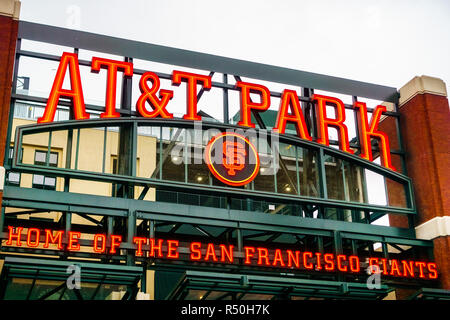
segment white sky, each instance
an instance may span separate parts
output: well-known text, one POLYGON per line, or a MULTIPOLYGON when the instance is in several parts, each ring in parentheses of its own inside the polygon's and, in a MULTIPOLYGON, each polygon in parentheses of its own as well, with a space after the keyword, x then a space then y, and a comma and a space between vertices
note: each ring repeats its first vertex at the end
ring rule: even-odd
POLYGON ((65 27, 78 25, 81 30, 241 59, 390 86, 399 88, 416 75, 427 75, 442 78, 450 89, 450 0, 280 0, 275 1, 239 0, 214 1, 210 0, 124 0, 22 0, 21 20, 65 27), (74 21, 74 5, 80 9, 80 20, 74 21))
MULTIPOLYGON (((184 49, 329 75, 400 88, 416 75, 427 75, 442 78, 450 89, 450 0, 339 0, 279 0, 275 1, 237 0, 216 1, 195 0, 95 0, 22 0, 20 20, 63 27, 184 49)), ((104 92, 105 74, 84 81, 94 81, 83 87, 89 91, 85 97, 100 100, 104 92)), ((43 79, 32 78, 32 89, 42 90, 47 97, 53 75, 43 71, 37 72, 43 79)), ((36 71, 41 68, 55 72, 57 64, 51 66, 28 61, 30 69, 24 67, 25 76, 29 69, 36 71)), ((369 192, 372 196, 381 195, 380 183, 372 183, 374 189, 369 192)), ((161 86, 175 91, 174 87, 167 86, 161 86)), ((209 101, 206 93, 202 100, 209 101)), ((214 112, 204 109, 215 117, 214 112)), ((376 177, 368 177, 375 182, 376 177)), ((273 101, 276 109, 279 104, 273 101)))

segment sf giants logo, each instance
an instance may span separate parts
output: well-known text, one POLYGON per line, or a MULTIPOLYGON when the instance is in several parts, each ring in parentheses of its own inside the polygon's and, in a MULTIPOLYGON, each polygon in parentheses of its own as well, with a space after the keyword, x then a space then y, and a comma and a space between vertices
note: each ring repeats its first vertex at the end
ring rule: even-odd
POLYGON ((257 150, 253 144, 246 138, 240 134, 229 132, 221 133, 212 138, 206 147, 204 157, 209 169, 215 178, 228 185, 235 186, 243 186, 253 181, 259 171, 260 162, 257 150))
POLYGON ((243 144, 239 142, 225 141, 223 144, 223 151, 224 157, 223 162, 223 166, 227 169, 230 176, 235 176, 237 171, 242 170, 245 166, 245 157, 247 153, 243 144))

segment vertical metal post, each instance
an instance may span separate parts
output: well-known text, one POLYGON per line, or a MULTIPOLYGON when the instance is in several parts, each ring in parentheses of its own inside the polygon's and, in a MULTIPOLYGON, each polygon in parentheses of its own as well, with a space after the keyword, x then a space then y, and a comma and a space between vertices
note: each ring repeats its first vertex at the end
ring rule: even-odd
MULTIPOLYGON (((119 127, 118 153, 118 175, 132 175, 133 167, 133 158, 134 148, 133 125, 126 124, 119 127)), ((131 113, 132 89, 132 80, 124 75, 122 83, 122 91, 120 107, 121 110, 131 113)), ((134 198, 134 191, 133 187, 130 187, 128 183, 123 183, 120 189, 122 192, 118 194, 119 197, 130 198, 134 198)), ((132 58, 125 57, 125 62, 132 62, 132 58)))
POLYGON ((69 212, 65 212, 65 228, 64 241, 67 245, 68 243, 68 235, 71 230, 71 227, 72 213, 68 211, 69 212))
POLYGON ((319 251, 322 255, 324 252, 324 248, 323 237, 321 236, 317 236, 317 241, 318 253, 319 251))
POLYGON ((298 148, 299 147, 295 146, 295 155, 296 171, 297 189, 297 195, 301 195, 300 186, 299 168, 298 161, 299 161, 298 152, 298 148))
POLYGON ((149 220, 149 238, 153 238, 154 240, 155 236, 155 221, 153 220, 149 220))
POLYGON ((382 243, 382 245, 383 257, 389 260, 389 254, 387 244, 384 240, 382 243))
POLYGON ((334 231, 334 239, 335 251, 336 255, 344 253, 343 252, 342 243, 342 239, 340 231, 334 231))
MULTIPOLYGON (((135 235, 136 225, 136 212, 133 210, 129 210, 128 212, 127 227, 127 243, 130 245, 134 244, 133 243, 133 239, 135 235)), ((127 252, 127 265, 133 265, 134 263, 134 255, 132 254, 130 249, 128 249, 127 252)))
MULTIPOLYGON (((0 222, 0 233, 3 232, 5 216, 5 206, 2 205, 1 207, 0 222)), ((1 247, 2 242, 0 240, 0 249, 1 247)))
POLYGON ((144 263, 143 266, 143 270, 141 280, 141 284, 140 291, 144 293, 146 292, 147 282, 147 263, 144 263))
POLYGON ((102 163, 102 173, 105 173, 105 167, 106 153, 107 135, 107 128, 105 125, 104 130, 103 148, 102 163))
MULTIPOLYGON (((8 127, 7 131, 5 148, 4 161, 4 166, 9 170, 9 162, 8 164, 9 156, 9 152, 11 140, 11 135, 13 124, 15 104, 16 99, 12 98, 10 102, 10 106, 8 122, 8 127)), ((17 90, 17 81, 19 64, 20 60, 20 55, 16 52, 19 52, 21 47, 21 39, 18 39, 16 43, 16 48, 15 61, 13 73, 12 94, 16 94, 17 90)))
POLYGON ((114 230, 114 223, 113 218, 112 216, 108 216, 107 219, 107 238, 109 239, 112 234, 113 234, 114 230))
POLYGON ((78 128, 77 131, 77 140, 75 154, 75 162, 74 169, 77 170, 78 168, 78 163, 79 149, 80 137, 81 131, 80 133, 80 128, 78 128))
POLYGON ((187 138, 188 130, 186 129, 184 129, 184 134, 183 141, 184 139, 183 148, 183 152, 184 158, 183 156, 184 168, 184 173, 185 177, 184 182, 187 183, 188 183, 188 151, 187 138))
MULTIPOLYGON (((403 139, 400 126, 400 116, 396 116, 395 119, 396 130, 398 141, 400 151, 404 152, 404 146, 403 139)), ((402 173, 407 176, 407 170, 406 163, 405 154, 401 154, 400 158, 401 158, 402 173)), ((395 103, 394 108, 395 112, 399 114, 399 108, 398 103, 395 103)))
POLYGON ((352 253, 354 255, 358 255, 357 245, 356 242, 357 240, 352 239, 351 241, 352 253))
MULTIPOLYGON (((302 105, 303 112, 305 120, 310 136, 313 137, 315 136, 315 122, 313 108, 313 103, 311 102, 303 102, 302 105)), ((301 88, 301 93, 303 97, 310 98, 312 94, 312 89, 306 88, 301 88)))
POLYGON ((241 252, 242 252, 243 248, 243 240, 242 231, 239 227, 236 229, 237 235, 237 241, 238 251, 241 252))
POLYGON ((49 131, 48 146, 46 155, 45 166, 48 167, 49 165, 50 155, 51 151, 52 137, 52 131, 49 131))
POLYGON ((275 146, 271 146, 272 154, 273 167, 274 181, 274 192, 276 193, 278 192, 277 181, 277 170, 279 158, 278 156, 279 152, 279 150, 275 150, 278 148, 275 146), (277 155, 274 154, 277 153, 277 155))
MULTIPOLYGON (((355 108, 353 111, 355 127, 356 127, 356 140, 358 148, 360 148, 360 134, 359 127, 358 116, 357 112, 358 112, 355 108)), ((352 101, 354 105, 356 101, 357 103, 357 96, 352 96, 352 101)))
POLYGON ((161 125, 160 130, 159 148, 159 179, 162 180, 163 178, 163 170, 162 172, 163 165, 162 160, 163 162, 163 149, 162 151, 163 145, 163 130, 161 125))
POLYGON ((325 159, 324 152, 322 148, 320 148, 318 154, 318 164, 319 178, 319 182, 320 196, 321 196, 325 199, 329 198, 328 197, 326 183, 326 179, 325 162, 324 164, 325 159))
MULTIPOLYGON (((66 159, 65 168, 67 169, 71 169, 72 152, 73 144, 73 130, 69 128, 68 133, 66 148, 66 159)), ((70 178, 65 176, 64 181, 64 192, 69 192, 70 186, 70 178)))
POLYGON ((133 122, 132 131, 131 156, 130 160, 131 174, 134 178, 136 176, 137 168, 137 158, 138 138, 138 133, 137 122, 133 122))
MULTIPOLYGON (((223 120, 225 124, 229 124, 229 107, 228 94, 228 90, 227 88, 223 88, 223 120)), ((223 74, 223 82, 226 86, 228 83, 228 78, 227 74, 223 74)))

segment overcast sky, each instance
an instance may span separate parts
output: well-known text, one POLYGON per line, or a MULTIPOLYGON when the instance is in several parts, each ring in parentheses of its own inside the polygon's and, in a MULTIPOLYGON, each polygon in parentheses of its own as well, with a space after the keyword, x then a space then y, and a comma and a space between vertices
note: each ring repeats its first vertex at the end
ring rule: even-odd
POLYGON ((22 0, 21 19, 56 26, 77 28, 86 31, 230 57, 363 81, 399 88, 416 75, 427 75, 442 78, 449 89, 450 75, 450 0, 310 0, 279 0, 275 1, 241 0, 214 1, 210 0, 124 0, 22 0))

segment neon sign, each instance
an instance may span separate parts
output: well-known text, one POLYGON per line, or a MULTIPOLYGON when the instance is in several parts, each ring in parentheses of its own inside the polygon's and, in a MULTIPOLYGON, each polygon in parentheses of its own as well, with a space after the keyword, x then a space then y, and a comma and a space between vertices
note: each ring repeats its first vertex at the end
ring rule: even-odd
POLYGON ((221 181, 226 184, 234 186, 241 186, 249 183, 254 180, 259 171, 260 163, 258 153, 254 145, 248 139, 241 135, 234 133, 222 133, 213 137, 206 147, 205 154, 205 161, 209 169, 214 176, 221 181))
MULTIPOLYGON (((57 106, 60 98, 67 98, 71 100, 75 120, 89 119, 89 114, 86 113, 79 67, 78 56, 73 53, 64 52, 62 56, 46 106, 43 116, 38 119, 38 123, 46 123, 53 122, 57 106), (62 88, 67 69, 69 73, 71 90, 62 88)), ((351 154, 355 153, 349 146, 348 128, 345 124, 345 106, 341 100, 333 97, 314 94, 311 99, 315 104, 316 108, 318 136, 317 143, 329 146, 328 131, 330 127, 337 129, 340 150, 351 154), (335 117, 330 117, 327 113, 327 106, 335 108, 335 117)), ((379 105, 374 109, 372 118, 369 125, 366 105, 362 102, 355 102, 353 106, 357 115, 359 134, 361 142, 361 157, 370 161, 373 160, 370 141, 373 138, 378 140, 382 165, 394 171, 391 161, 390 150, 387 134, 377 129, 382 113, 386 111, 386 107, 379 105)), ((154 72, 145 72, 141 77, 139 83, 141 94, 136 103, 136 110, 142 117, 172 119, 173 114, 167 110, 170 101, 173 97, 173 90, 160 89, 160 79, 154 72)), ((262 85, 239 81, 234 86, 240 93, 240 119, 237 124, 244 127, 254 128, 251 117, 252 112, 264 112, 270 108, 270 92, 268 88, 262 85), (260 101, 256 102, 251 99, 250 94, 256 94, 260 97, 260 101)), ((94 57, 91 63, 91 71, 97 73, 103 68, 107 70, 107 76, 105 110, 100 116, 108 119, 119 118, 120 114, 115 109, 115 105, 117 77, 117 72, 122 70, 125 77, 133 77, 133 63, 94 57)), ((311 137, 308 132, 296 91, 285 89, 282 94, 275 127, 271 130, 284 135, 287 123, 294 124, 299 138, 312 141, 311 137)), ((186 87, 186 112, 182 119, 194 121, 201 121, 202 117, 197 112, 197 86, 201 86, 203 91, 211 90, 212 80, 210 76, 174 70, 172 74, 172 85, 179 87, 183 81, 186 87)))
MULTIPOLYGON (((388 276, 406 278, 415 278, 427 280, 433 280, 438 278, 437 263, 423 261, 390 259, 375 257, 367 257, 362 260, 357 256, 351 255, 292 250, 288 249, 244 246, 239 253, 234 245, 209 243, 203 243, 195 241, 181 245, 179 240, 171 239, 158 239, 142 237, 133 237, 132 241, 136 257, 178 260, 182 258, 194 262, 203 262, 223 264, 242 264, 246 266, 281 268, 300 271, 339 272, 349 274, 360 274, 368 267, 377 266, 383 276, 388 276)), ((44 229, 30 228, 23 234, 24 228, 8 226, 8 239, 4 245, 34 248, 49 248, 51 244, 58 250, 64 250, 63 239, 67 238, 66 250, 72 252, 81 251, 80 239, 82 233, 74 231, 67 232, 44 229)), ((99 254, 117 254, 122 244, 122 236, 116 235, 95 234, 91 246, 92 251, 99 254)))

